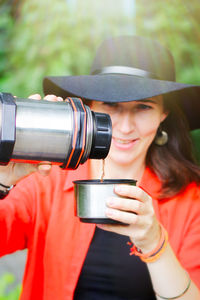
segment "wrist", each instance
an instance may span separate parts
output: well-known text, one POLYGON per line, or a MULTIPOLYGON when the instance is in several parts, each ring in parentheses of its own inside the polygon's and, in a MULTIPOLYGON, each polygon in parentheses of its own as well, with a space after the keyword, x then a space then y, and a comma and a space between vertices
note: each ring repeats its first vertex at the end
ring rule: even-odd
MULTIPOLYGON (((15 183, 13 179, 11 178, 9 177, 11 177, 9 173, 8 175, 7 172, 0 172, 0 182, 1 184, 9 187, 10 186, 15 185, 15 183)), ((0 190, 1 188, 3 191, 3 186, 0 186, 0 190)))
POLYGON ((151 238, 151 240, 147 240, 145 244, 141 247, 139 247, 144 254, 147 253, 154 251, 154 249, 156 249, 159 244, 161 240, 162 238, 163 240, 163 229, 159 223, 158 225, 158 230, 153 234, 149 234, 150 238, 151 238))
POLYGON ((137 242, 133 240, 135 239, 130 238, 131 242, 143 253, 148 253, 152 251, 156 248, 160 241, 162 237, 163 231, 163 229, 159 222, 158 224, 157 222, 156 228, 152 229, 151 232, 148 233, 148 236, 143 239, 140 243, 135 243, 137 242))
MULTIPOLYGON (((11 164, 10 162, 10 166, 8 170, 1 169, 4 168, 8 168, 6 167, 1 167, 0 165, 0 183, 4 185, 9 187, 16 184, 16 179, 14 175, 14 169, 12 165, 11 164)), ((1 186, 0 189, 3 189, 1 186)))
MULTIPOLYGON (((141 260, 147 263, 153 262, 160 258, 160 257, 165 250, 167 246, 168 242, 168 234, 167 232, 161 224, 161 235, 160 239, 158 243, 154 249, 148 252, 144 252, 140 249, 139 249, 134 245, 133 244, 130 250, 130 255, 134 255, 139 256, 141 260)), ((131 243, 129 243, 127 244, 131 245, 131 243)))

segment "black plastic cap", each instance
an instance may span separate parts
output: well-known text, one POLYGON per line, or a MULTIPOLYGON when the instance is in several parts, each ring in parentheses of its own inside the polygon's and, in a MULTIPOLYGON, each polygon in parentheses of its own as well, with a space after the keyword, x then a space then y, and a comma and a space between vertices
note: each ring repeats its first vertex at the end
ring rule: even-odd
POLYGON ((103 159, 107 156, 110 149, 112 134, 112 124, 110 116, 107 114, 94 112, 92 111, 93 122, 94 126, 93 131, 92 145, 91 150, 89 157, 89 158, 96 159, 103 159))
POLYGON ((16 124, 16 108, 15 99, 11 94, 7 93, 0 93, 0 112, 1 116, 0 133, 0 165, 7 165, 11 159, 14 147, 16 135, 16 128, 15 130, 16 124))

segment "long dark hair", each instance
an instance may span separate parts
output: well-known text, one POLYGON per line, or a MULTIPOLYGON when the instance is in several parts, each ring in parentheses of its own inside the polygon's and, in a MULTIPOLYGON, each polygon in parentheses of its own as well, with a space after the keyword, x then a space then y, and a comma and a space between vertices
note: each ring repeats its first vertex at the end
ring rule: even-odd
POLYGON ((193 154, 193 150, 188 123, 185 116, 182 111, 180 107, 177 103, 177 100, 164 98, 164 107, 169 113, 166 119, 161 124, 163 130, 168 133, 168 140, 167 144, 163 146, 159 146, 154 143, 151 145, 147 155, 147 159, 146 163, 150 168, 159 178, 161 180, 162 186, 160 194, 160 198, 168 198, 175 195, 182 190, 184 190, 188 184, 194 181, 198 184, 200 184, 200 168, 197 163, 193 154))

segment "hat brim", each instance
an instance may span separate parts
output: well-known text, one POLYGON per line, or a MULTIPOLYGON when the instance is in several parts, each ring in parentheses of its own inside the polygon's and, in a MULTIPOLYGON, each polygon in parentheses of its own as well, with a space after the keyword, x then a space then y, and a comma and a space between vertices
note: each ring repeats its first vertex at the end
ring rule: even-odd
POLYGON ((179 83, 170 81, 166 81, 148 78, 126 75, 113 75, 107 74, 105 75, 90 75, 72 76, 44 77, 43 84, 44 95, 53 94, 65 98, 69 96, 74 97, 79 97, 87 100, 91 100, 109 102, 127 102, 145 99, 151 97, 163 94, 170 94, 175 96, 175 100, 177 96, 177 101, 180 101, 182 107, 189 121, 190 128, 193 129, 200 128, 200 86, 179 83))

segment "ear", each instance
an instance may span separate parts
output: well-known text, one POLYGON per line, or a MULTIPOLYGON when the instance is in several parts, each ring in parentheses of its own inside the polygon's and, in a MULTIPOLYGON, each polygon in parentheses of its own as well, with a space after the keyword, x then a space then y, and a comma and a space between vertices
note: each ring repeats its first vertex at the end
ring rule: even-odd
POLYGON ((166 111, 162 113, 160 122, 162 123, 167 117, 169 113, 170 112, 166 111))

